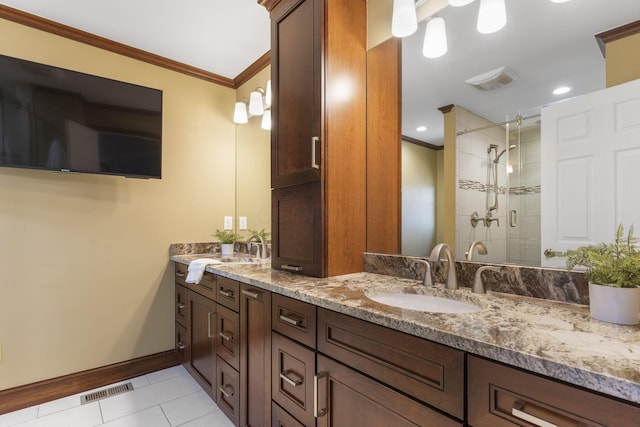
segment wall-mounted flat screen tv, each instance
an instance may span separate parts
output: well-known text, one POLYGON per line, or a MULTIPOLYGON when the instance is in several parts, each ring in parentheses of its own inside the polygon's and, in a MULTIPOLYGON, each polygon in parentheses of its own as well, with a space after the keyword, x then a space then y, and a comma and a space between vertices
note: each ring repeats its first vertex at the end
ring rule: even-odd
POLYGON ((161 178, 162 130, 162 91, 60 68, 0 55, 0 166, 40 169, 67 172, 106 174, 140 178, 161 178))

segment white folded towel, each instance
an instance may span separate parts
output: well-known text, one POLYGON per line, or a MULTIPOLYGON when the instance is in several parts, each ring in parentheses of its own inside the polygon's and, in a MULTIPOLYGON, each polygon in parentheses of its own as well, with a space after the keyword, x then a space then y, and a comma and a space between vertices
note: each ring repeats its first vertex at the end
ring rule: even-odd
POLYGON ((191 283, 198 284, 201 280, 207 265, 214 264, 222 264, 222 262, 218 260, 209 258, 202 258, 192 261, 189 265, 188 270, 188 274, 186 279, 186 283, 191 283))

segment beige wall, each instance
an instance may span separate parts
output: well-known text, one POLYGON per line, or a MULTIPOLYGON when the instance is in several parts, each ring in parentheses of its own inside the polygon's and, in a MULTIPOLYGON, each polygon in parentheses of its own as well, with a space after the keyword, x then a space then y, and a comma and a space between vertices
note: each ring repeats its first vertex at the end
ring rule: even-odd
MULTIPOLYGON (((249 229, 271 231, 271 187, 270 182, 271 178, 270 165, 270 132, 261 128, 262 116, 250 117, 248 124, 236 125, 236 184, 237 188, 236 211, 238 216, 247 216, 249 229)), ((249 93, 259 87, 266 89, 266 84, 270 77, 270 65, 237 89, 237 100, 249 99, 249 93)), ((247 236, 246 232, 240 233, 247 236)))
POLYGON ((637 53, 640 49, 640 34, 635 34, 606 44, 606 86, 610 87, 640 78, 640 57, 637 53))
POLYGON ((0 168, 0 340, 3 348, 0 366, 0 390, 16 386, 171 349, 174 340, 172 267, 168 258, 169 243, 177 241, 209 241, 211 232, 222 225, 222 216, 234 214, 234 149, 235 129, 231 114, 236 91, 5 21, 0 21, 0 53, 157 88, 163 90, 163 178, 159 180, 139 180, 108 176, 59 174, 32 170, 0 168))

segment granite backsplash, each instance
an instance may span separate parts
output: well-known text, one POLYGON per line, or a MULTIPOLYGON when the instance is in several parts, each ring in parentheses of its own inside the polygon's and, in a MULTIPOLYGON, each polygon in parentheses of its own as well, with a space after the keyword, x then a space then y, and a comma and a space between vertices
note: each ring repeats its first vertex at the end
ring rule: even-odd
MULTIPOLYGON (((583 273, 557 269, 542 268, 497 264, 486 264, 475 262, 456 261, 456 266, 459 286, 472 287, 475 274, 478 268, 484 265, 493 265, 500 267, 500 271, 485 271, 482 276, 486 291, 491 291, 585 305, 589 305, 588 282, 583 273)), ((423 280, 425 272, 425 265, 417 260, 426 260, 426 258, 372 253, 364 253, 364 271, 377 274, 381 274, 417 280, 423 280)), ((431 266, 435 283, 445 283, 448 263, 446 261, 436 262, 428 261, 431 266)))

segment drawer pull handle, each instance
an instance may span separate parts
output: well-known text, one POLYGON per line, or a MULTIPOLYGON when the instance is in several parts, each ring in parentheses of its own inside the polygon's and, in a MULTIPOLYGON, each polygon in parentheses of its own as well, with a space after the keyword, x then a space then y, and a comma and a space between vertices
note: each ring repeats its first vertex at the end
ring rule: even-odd
POLYGON ((186 345, 180 341, 178 341, 177 346, 178 349, 180 350, 184 350, 186 347, 186 345))
POLYGON ((313 410, 315 419, 325 415, 328 412, 327 407, 328 406, 325 402, 324 408, 319 408, 319 380, 322 378, 327 376, 327 372, 322 372, 314 375, 314 383, 313 381, 314 389, 314 406, 313 410))
POLYGON ((181 310, 182 310, 186 307, 184 303, 178 303, 177 306, 178 309, 181 310))
POLYGON ((232 334, 230 334, 224 331, 220 331, 222 332, 219 332, 219 336, 226 340, 227 341, 231 341, 234 339, 234 335, 232 334))
POLYGON ((261 293, 256 291, 252 291, 243 289, 241 292, 242 292, 242 294, 254 299, 259 299, 261 295, 261 293))
POLYGON ((180 277, 184 277, 186 276, 184 272, 178 271, 176 272, 176 276, 180 277))
POLYGON ((234 394, 234 390, 232 386, 228 384, 222 386, 220 386, 218 390, 227 398, 229 398, 233 396, 234 394), (226 391, 229 389, 231 391, 226 391))
POLYGON ((298 318, 294 316, 285 314, 279 314, 279 319, 286 323, 287 323, 294 326, 301 326, 303 323, 303 319, 298 318))
POLYGON ((320 167, 319 163, 317 162, 316 155, 317 145, 320 141, 320 137, 312 137, 312 150, 311 167, 315 169, 319 169, 320 167))
POLYGON ((228 298, 234 298, 234 292, 231 290, 227 290, 223 288, 220 288, 219 293, 220 294, 228 298))
POLYGON ((208 330, 208 338, 212 338, 213 337, 211 331, 211 322, 212 312, 208 312, 207 314, 208 322, 207 326, 208 330))
POLYGON ((295 387, 302 384, 303 382, 303 378, 295 378, 291 377, 292 371, 288 370, 285 370, 279 374, 280 378, 292 386, 295 387))
POLYGON ((284 264, 280 267, 284 270, 296 272, 299 272, 303 270, 303 267, 284 264))
POLYGON ((548 422, 542 419, 532 415, 524 412, 525 407, 524 403, 520 402, 514 402, 512 409, 512 415, 517 418, 521 419, 539 427, 559 427, 558 425, 548 422))

